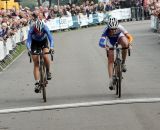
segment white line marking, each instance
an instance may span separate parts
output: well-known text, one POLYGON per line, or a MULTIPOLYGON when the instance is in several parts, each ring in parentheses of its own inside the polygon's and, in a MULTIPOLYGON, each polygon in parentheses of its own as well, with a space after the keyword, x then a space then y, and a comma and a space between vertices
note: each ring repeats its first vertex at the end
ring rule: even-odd
POLYGON ((0 110, 0 114, 15 113, 25 112, 36 111, 48 110, 59 109, 76 108, 80 107, 84 107, 99 106, 108 105, 123 104, 140 103, 149 103, 160 102, 160 98, 143 98, 139 99, 121 99, 106 101, 97 101, 91 102, 75 103, 67 104, 53 105, 45 106, 29 107, 20 108, 6 109, 2 109, 0 110))

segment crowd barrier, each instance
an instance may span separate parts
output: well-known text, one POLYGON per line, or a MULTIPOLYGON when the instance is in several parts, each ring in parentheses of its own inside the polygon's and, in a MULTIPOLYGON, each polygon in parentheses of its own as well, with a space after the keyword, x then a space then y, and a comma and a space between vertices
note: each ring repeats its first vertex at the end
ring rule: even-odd
POLYGON ((108 13, 103 13, 89 14, 89 16, 80 14, 81 15, 76 16, 72 16, 68 17, 67 16, 59 17, 52 19, 48 20, 46 23, 49 28, 51 31, 60 30, 71 28, 79 28, 85 26, 94 25, 99 24, 103 22, 106 22, 110 16, 116 17, 119 20, 135 20, 139 21, 140 20, 144 20, 144 11, 143 7, 131 7, 133 8, 117 9, 112 11, 106 12, 108 13))
POLYGON ((128 8, 124 9, 119 9, 115 10, 105 13, 99 13, 93 14, 89 14, 89 16, 80 14, 81 15, 76 16, 72 16, 68 17, 67 16, 59 17, 52 19, 48 20, 46 23, 46 24, 49 28, 51 31, 60 30, 71 28, 77 28, 85 26, 93 25, 101 23, 107 21, 110 16, 116 17, 118 20, 122 20, 131 19, 131 8, 128 8))
POLYGON ((142 7, 132 7, 131 10, 131 14, 132 20, 137 20, 137 21, 146 19, 144 17, 144 8, 142 7))
POLYGON ((0 41, 0 61, 2 61, 6 56, 10 54, 9 52, 12 50, 14 50, 16 48, 17 44, 22 42, 25 41, 25 40, 27 37, 28 26, 26 27, 24 27, 18 30, 15 35, 14 35, 10 37, 5 41, 0 41))
POLYGON ((26 39, 27 38, 28 26, 24 27, 18 30, 15 34, 16 35, 11 36, 5 41, 0 41, 0 71, 1 71, 15 58, 15 56, 19 55, 20 51, 19 53, 17 49, 18 47, 18 45, 19 47, 21 43, 22 44, 26 39))
MULTIPOLYGON (((59 17, 52 19, 48 20, 45 24, 47 24, 50 30, 50 31, 61 30, 72 28, 79 28, 84 26, 93 25, 99 24, 103 22, 107 22, 109 17, 111 16, 115 17, 119 20, 143 20, 144 15, 143 14, 143 9, 137 8, 127 8, 125 9, 117 9, 106 13, 102 13, 90 14, 89 16, 85 15, 81 15, 69 17, 59 17), (140 10, 138 11, 138 13, 136 9, 140 10)), ((14 49, 17 45, 17 44, 26 40, 29 26, 19 29, 16 33, 16 34, 7 39, 7 41, 3 42, 4 41, 0 41, 0 62, 6 57, 10 56, 10 51, 14 50, 14 49)))
POLYGON ((153 32, 160 32, 160 20, 157 16, 151 15, 151 22, 150 26, 151 24, 151 29, 155 31, 153 32))

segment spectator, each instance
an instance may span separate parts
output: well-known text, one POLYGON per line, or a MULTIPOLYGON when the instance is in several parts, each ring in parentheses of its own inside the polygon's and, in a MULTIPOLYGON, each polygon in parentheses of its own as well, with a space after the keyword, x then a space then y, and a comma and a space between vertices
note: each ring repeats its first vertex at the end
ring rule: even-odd
POLYGON ((149 5, 151 13, 152 14, 158 17, 159 19, 160 17, 160 1, 158 0, 154 1, 156 0, 152 1, 151 2, 149 5))
POLYGON ((0 40, 7 40, 8 36, 8 27, 7 23, 2 23, 0 31, 0 40))
POLYGON ((105 11, 109 12, 108 11, 114 10, 113 9, 111 2, 107 2, 109 3, 106 3, 105 10, 105 11))
POLYGON ((104 5, 101 1, 100 3, 99 1, 97 9, 99 12, 103 12, 104 10, 104 5))

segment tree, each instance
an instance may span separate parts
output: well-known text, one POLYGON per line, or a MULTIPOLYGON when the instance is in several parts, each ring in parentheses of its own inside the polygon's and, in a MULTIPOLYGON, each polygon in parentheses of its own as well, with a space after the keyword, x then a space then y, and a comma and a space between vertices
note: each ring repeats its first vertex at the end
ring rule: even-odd
POLYGON ((39 0, 37 0, 38 6, 41 6, 41 1, 39 0))
POLYGON ((49 0, 49 7, 51 7, 51 3, 53 3, 51 1, 53 0, 49 0))
POLYGON ((20 4, 22 7, 28 7, 32 9, 34 9, 35 6, 38 6, 37 0, 19 0, 21 1, 20 4))
MULTIPOLYGON (((42 3, 41 2, 41 0, 37 0, 38 6, 39 6, 43 5, 41 4, 46 1, 47 0, 42 0, 42 3)), ((49 0, 49 7, 51 7, 52 0, 49 0)))

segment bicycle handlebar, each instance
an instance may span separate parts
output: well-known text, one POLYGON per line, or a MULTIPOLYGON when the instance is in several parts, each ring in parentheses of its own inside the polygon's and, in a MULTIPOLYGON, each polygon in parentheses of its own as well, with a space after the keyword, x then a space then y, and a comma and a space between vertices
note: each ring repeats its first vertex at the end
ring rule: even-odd
POLYGON ((53 61, 53 54, 55 53, 48 52, 42 53, 44 52, 37 52, 39 53, 32 52, 28 52, 28 56, 30 57, 30 64, 32 61, 31 55, 41 55, 50 54, 51 56, 51 61, 53 61))
POLYGON ((33 55, 40 55, 51 54, 50 52, 44 52, 46 53, 40 52, 36 53, 38 52, 34 53, 36 52, 30 52, 32 56, 33 55))
POLYGON ((114 48, 109 48, 109 50, 113 50, 120 49, 120 50, 129 49, 129 47, 122 48, 120 47, 112 47, 114 48))
POLYGON ((109 48, 109 50, 114 50, 118 49, 123 50, 127 49, 128 51, 128 56, 132 55, 131 54, 131 52, 130 47, 122 47, 124 48, 120 47, 111 47, 113 48, 109 48))
POLYGON ((132 55, 131 54, 131 51, 129 47, 128 49, 128 56, 132 55))

